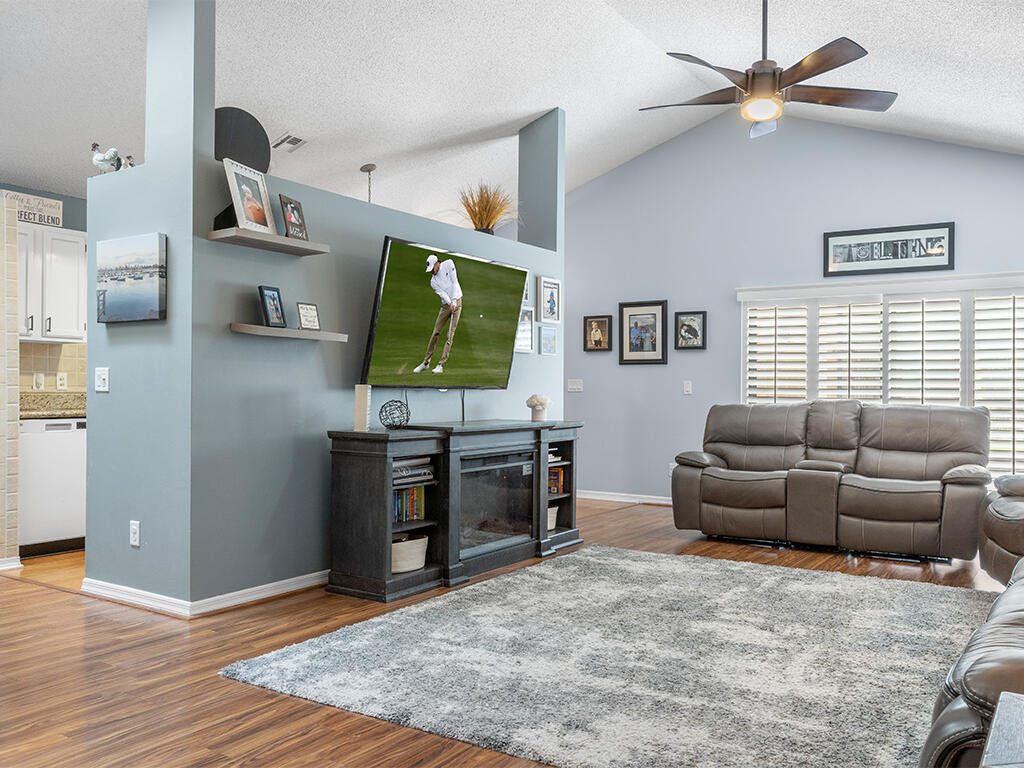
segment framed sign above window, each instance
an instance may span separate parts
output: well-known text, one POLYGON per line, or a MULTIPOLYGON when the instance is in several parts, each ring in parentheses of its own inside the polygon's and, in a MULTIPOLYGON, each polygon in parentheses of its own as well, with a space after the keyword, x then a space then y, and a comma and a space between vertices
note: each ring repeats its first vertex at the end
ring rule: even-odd
POLYGON ((954 270, 954 222, 939 223, 889 228, 883 228, 830 232, 824 233, 823 277, 919 271, 954 270))

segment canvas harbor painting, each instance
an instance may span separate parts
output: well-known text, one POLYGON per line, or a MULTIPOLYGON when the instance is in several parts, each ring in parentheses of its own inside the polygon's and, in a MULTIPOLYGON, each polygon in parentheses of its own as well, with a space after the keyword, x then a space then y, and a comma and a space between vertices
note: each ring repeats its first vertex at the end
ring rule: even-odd
POLYGON ((158 232, 144 235, 98 242, 96 275, 97 295, 97 321, 103 323, 166 320, 166 235, 158 232))

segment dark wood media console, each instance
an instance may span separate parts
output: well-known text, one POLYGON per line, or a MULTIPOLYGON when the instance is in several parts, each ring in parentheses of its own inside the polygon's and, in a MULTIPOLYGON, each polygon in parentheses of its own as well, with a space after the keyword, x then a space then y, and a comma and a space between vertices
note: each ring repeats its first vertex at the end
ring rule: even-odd
POLYGON ((575 506, 577 437, 582 422, 553 421, 543 422, 489 420, 422 424, 399 430, 329 431, 332 443, 331 558, 328 591, 386 602, 435 587, 458 585, 474 575, 536 556, 549 556, 561 548, 580 543, 575 506), (411 532, 428 536, 424 567, 404 573, 392 573, 392 535, 411 532), (404 512, 405 504, 395 492, 418 487, 412 520, 404 512), (426 480, 409 480, 400 473, 408 466, 426 480), (549 490, 549 471, 562 485, 549 490), (555 508, 553 528, 548 528, 548 507, 555 508))

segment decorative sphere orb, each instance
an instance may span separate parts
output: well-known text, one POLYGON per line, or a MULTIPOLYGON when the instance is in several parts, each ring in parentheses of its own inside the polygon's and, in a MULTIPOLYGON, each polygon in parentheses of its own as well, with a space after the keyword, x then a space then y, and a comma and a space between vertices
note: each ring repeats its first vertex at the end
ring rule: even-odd
POLYGON ((405 426, 409 423, 411 416, 410 410, 406 404, 399 400, 389 400, 382 405, 379 412, 379 418, 382 425, 386 428, 400 428, 405 426))

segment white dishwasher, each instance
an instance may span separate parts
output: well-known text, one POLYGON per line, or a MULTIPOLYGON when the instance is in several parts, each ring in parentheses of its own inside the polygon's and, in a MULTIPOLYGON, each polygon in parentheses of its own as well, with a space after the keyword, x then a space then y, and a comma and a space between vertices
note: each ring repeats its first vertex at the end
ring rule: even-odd
POLYGON ((86 419, 27 419, 20 422, 19 544, 23 546, 84 537, 86 524, 86 419))

